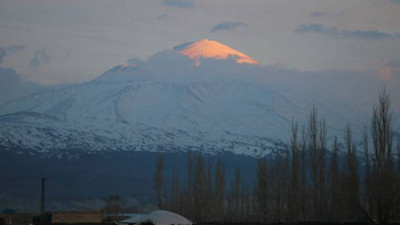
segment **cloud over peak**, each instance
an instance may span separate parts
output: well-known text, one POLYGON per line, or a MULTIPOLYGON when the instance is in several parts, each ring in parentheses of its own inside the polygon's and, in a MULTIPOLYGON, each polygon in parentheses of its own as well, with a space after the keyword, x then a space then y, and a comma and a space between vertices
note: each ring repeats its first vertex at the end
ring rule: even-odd
POLYGON ((210 32, 213 32, 225 30, 231 30, 243 27, 245 28, 249 27, 249 25, 243 22, 227 21, 223 22, 221 22, 217 24, 210 29, 210 32))
POLYGON ((385 59, 387 60, 378 60, 374 66, 375 66, 376 72, 379 76, 385 79, 394 79, 392 78, 399 79, 400 77, 400 60, 398 61, 392 61, 385 59))
POLYGON ((400 38, 400 33, 389 33, 381 32, 377 30, 342 30, 335 27, 327 27, 322 24, 318 23, 312 23, 310 24, 302 24, 295 29, 295 33, 316 33, 321 34, 335 38, 346 39, 359 39, 368 41, 377 40, 396 39, 400 38))
POLYGON ((31 60, 30 62, 30 66, 34 68, 38 68, 41 64, 46 63, 48 63, 50 61, 50 57, 44 49, 42 50, 36 50, 34 56, 31 60))
POLYGON ((9 46, 5 47, 7 48, 0 47, 0 65, 3 61, 3 58, 9 55, 15 54, 14 53, 22 50, 26 48, 25 47, 24 45, 11 45, 9 46))

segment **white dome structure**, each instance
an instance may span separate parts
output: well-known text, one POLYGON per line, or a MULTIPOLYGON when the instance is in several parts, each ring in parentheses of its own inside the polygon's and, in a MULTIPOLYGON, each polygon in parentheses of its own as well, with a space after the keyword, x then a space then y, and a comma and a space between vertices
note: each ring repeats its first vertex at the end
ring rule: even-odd
POLYGON ((192 222, 180 215, 169 211, 162 210, 158 210, 148 214, 138 214, 132 215, 132 217, 128 219, 118 222, 118 224, 125 225, 153 224, 156 225, 192 225, 192 222))

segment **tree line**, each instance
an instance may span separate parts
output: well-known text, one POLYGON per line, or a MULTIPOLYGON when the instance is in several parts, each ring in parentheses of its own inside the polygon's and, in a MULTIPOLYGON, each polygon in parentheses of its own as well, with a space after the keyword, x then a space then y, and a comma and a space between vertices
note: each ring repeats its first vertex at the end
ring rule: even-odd
POLYGON ((300 129, 297 122, 292 122, 290 142, 282 153, 269 160, 262 158, 257 159, 255 183, 245 182, 239 167, 235 170, 232 182, 228 185, 225 164, 221 161, 212 163, 200 154, 187 153, 187 177, 183 184, 176 171, 172 173, 169 185, 164 183, 164 160, 162 154, 157 158, 154 185, 158 207, 179 213, 196 222, 260 222, 264 223, 279 222, 295 223, 308 221, 329 222, 368 222, 372 224, 386 224, 400 221, 400 141, 396 140, 395 146, 389 95, 384 91, 380 94, 378 105, 374 106, 370 125, 365 127, 362 135, 362 141, 356 141, 349 124, 346 128, 342 138, 334 137, 332 143, 327 142, 327 127, 324 119, 319 116, 315 108, 310 112, 306 126, 300 129))

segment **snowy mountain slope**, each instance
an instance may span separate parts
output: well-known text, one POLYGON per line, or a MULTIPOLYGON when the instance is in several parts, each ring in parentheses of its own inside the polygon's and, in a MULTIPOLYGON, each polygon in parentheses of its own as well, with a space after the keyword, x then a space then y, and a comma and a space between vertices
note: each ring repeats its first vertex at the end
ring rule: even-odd
MULTIPOLYGON (((162 151, 187 150, 192 149, 210 153, 225 151, 253 156, 269 154, 278 145, 289 136, 290 126, 292 118, 305 114, 301 107, 266 86, 242 81, 226 80, 227 81, 195 82, 134 82, 104 83, 94 82, 42 92, 22 99, 5 104, 0 107, 1 143, 5 146, 49 152, 57 149, 57 155, 61 149, 81 149, 85 151, 122 150, 162 151)), ((331 110, 330 116, 335 118, 335 110, 331 110)))
POLYGON ((183 45, 170 52, 163 52, 144 62, 132 59, 128 65, 118 65, 91 82, 53 88, 0 105, 0 147, 11 149, 21 149, 32 154, 40 153, 62 157, 70 157, 84 152, 88 153, 108 151, 178 151, 197 150, 206 153, 215 154, 223 151, 252 156, 263 156, 283 148, 283 142, 288 140, 292 120, 306 121, 309 112, 313 106, 317 107, 321 115, 326 116, 329 135, 336 134, 341 135, 346 123, 361 124, 368 119, 368 114, 331 99, 311 94, 305 94, 295 89, 283 86, 271 85, 268 81, 269 74, 263 74, 260 66, 247 63, 239 63, 228 57, 230 53, 240 54, 224 45, 221 54, 209 48, 208 41, 183 45), (263 79, 254 79, 253 73, 258 74, 263 79), (203 57, 208 58, 200 64, 196 62, 203 57), (183 54, 184 49, 189 54, 193 59, 183 54), (202 50, 202 43, 208 44, 202 50))
MULTIPOLYGON (((161 148, 170 149, 204 148, 207 152, 226 150, 247 155, 247 148, 253 146, 257 153, 262 152, 261 145, 267 147, 276 144, 270 140, 275 139, 277 144, 279 135, 284 133, 289 128, 281 125, 289 122, 291 117, 287 118, 279 112, 289 111, 296 111, 296 106, 291 104, 281 105, 277 103, 286 101, 283 97, 264 87, 240 81, 220 81, 216 82, 170 83, 149 82, 115 83, 90 83, 39 93, 23 99, 5 104, 0 107, 0 120, 2 133, 1 137, 2 143, 12 143, 23 148, 42 149, 85 148, 92 150, 152 150, 161 148), (36 120, 29 123, 25 122, 28 115, 24 113, 16 114, 12 112, 28 112, 46 118, 52 118, 45 120, 36 120), (13 120, 7 119, 13 116, 13 120)), ((269 154, 270 150, 262 154, 269 154)))

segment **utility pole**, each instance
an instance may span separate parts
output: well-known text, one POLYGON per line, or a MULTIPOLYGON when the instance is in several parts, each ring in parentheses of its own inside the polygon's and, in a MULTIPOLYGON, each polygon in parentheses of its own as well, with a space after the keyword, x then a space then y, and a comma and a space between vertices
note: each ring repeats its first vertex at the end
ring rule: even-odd
POLYGON ((45 211, 45 178, 42 178, 42 182, 41 195, 41 201, 40 210, 40 214, 43 215, 45 211))

